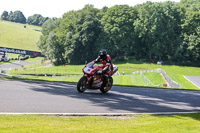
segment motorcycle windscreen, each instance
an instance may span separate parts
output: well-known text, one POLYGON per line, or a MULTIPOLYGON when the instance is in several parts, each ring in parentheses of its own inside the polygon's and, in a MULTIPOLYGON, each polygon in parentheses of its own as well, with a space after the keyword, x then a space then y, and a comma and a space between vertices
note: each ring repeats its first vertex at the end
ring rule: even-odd
POLYGON ((88 67, 85 67, 83 71, 87 74, 90 74, 91 73, 93 69, 88 67))

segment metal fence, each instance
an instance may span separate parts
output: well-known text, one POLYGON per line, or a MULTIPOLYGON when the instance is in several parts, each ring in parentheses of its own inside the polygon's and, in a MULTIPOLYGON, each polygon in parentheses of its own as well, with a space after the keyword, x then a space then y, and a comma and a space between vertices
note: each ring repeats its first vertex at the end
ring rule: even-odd
MULTIPOLYGON (((138 71, 130 73, 121 73, 121 75, 128 75, 140 73, 147 72, 157 72, 162 74, 167 82, 168 82, 170 87, 173 88, 181 88, 181 86, 170 78, 163 69, 159 68, 158 69, 148 70, 138 71)), ((146 83, 148 82, 148 84, 153 84, 149 82, 146 77, 142 74, 141 75, 146 83)))
POLYGON ((144 81, 147 85, 148 86, 156 86, 156 87, 161 85, 156 85, 151 82, 143 73, 144 72, 140 72, 140 74, 144 81))
POLYGON ((155 69, 155 71, 162 73, 164 77, 172 88, 181 88, 181 86, 170 78, 163 69, 157 68, 159 69, 155 69))

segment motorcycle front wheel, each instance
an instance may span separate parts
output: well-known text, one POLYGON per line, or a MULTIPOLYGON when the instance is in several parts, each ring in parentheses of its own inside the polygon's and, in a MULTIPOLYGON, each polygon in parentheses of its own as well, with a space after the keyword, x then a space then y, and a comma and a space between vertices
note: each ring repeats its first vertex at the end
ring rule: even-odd
POLYGON ((107 93, 112 87, 113 83, 113 78, 112 77, 108 77, 108 79, 106 85, 101 87, 100 91, 103 93, 107 93))
POLYGON ((81 93, 82 93, 87 89, 86 86, 86 77, 84 76, 82 77, 81 77, 77 84, 77 91, 81 93))

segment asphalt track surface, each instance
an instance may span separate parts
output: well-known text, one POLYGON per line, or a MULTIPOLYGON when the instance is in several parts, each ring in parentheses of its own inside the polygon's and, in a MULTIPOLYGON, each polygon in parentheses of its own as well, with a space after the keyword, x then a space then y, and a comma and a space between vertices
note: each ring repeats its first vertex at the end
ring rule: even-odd
POLYGON ((199 88, 200 88, 200 76, 183 76, 192 83, 199 88))
POLYGON ((107 94, 103 94, 98 90, 88 90, 84 93, 78 93, 76 89, 76 84, 53 82, 29 81, 22 80, 0 79, 0 113, 42 113, 58 113, 56 114, 69 113, 73 114, 76 113, 156 113, 179 112, 200 112, 200 91, 194 91, 172 90, 160 89, 142 88, 124 87, 114 86, 107 94))

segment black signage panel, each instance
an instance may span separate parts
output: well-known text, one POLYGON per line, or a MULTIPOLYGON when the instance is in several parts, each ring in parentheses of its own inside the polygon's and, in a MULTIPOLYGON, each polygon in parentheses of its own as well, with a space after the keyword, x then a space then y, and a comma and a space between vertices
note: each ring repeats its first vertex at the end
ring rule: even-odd
POLYGON ((16 54, 29 55, 35 57, 43 57, 45 56, 40 53, 42 52, 32 51, 20 49, 8 48, 4 47, 0 47, 0 52, 12 53, 16 54))

